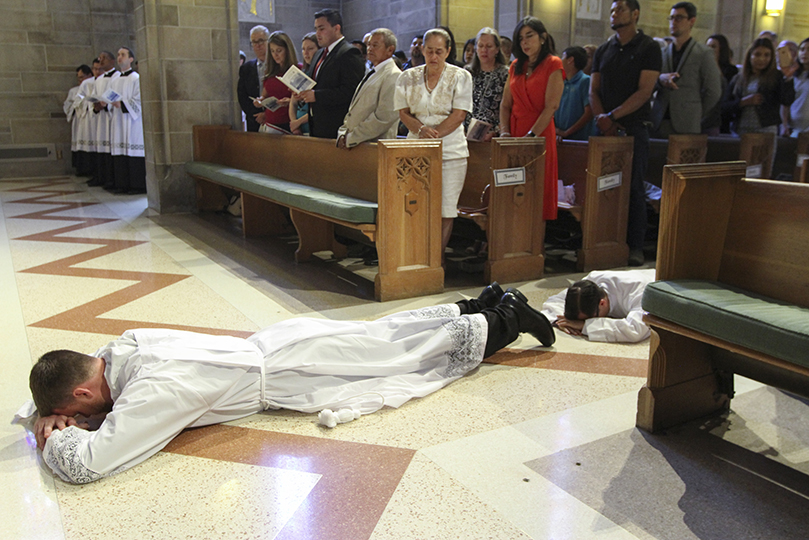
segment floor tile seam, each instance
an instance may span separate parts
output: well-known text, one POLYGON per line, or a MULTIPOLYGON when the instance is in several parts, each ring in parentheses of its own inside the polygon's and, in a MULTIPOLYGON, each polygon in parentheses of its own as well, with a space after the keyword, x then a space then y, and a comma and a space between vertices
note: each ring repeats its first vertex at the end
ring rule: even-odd
MULTIPOLYGON (((406 446, 394 444, 385 444, 350 440, 334 438, 309 434, 302 434, 284 431, 263 429, 249 426, 240 425, 236 425, 226 422, 226 423, 200 427, 195 429, 205 429, 206 427, 219 426, 225 427, 235 435, 240 431, 246 431, 259 438, 264 439, 271 439, 275 436, 281 436, 285 438, 306 440, 313 444, 322 443, 328 445, 348 445, 346 446, 359 445, 365 447, 376 447, 409 452, 415 455, 420 450, 411 446, 406 446)), ((182 455, 193 455, 199 457, 194 454, 170 450, 161 450, 161 452, 182 455)), ((312 415, 313 422, 316 417, 312 415)), ((341 429, 338 427, 332 429, 341 429)))
MULTIPOLYGON (((117 292, 121 296, 127 296, 125 291, 135 286, 142 288, 144 285, 149 290, 138 296, 138 298, 118 304, 114 302, 112 304, 103 306, 103 310, 94 315, 88 322, 91 326, 105 325, 110 323, 114 324, 115 318, 103 317, 104 314, 129 304, 152 293, 157 292, 170 286, 175 282, 174 278, 160 279, 169 276, 178 276, 179 282, 192 276, 192 274, 168 274, 157 272, 138 272, 138 279, 136 283, 132 284, 128 284, 117 292), (160 282, 166 282, 157 288, 153 288, 148 287, 149 283, 154 282, 156 278, 160 282)), ((44 266, 56 270, 47 272, 47 275, 52 275, 72 277, 77 273, 81 274, 89 272, 100 272, 106 275, 100 276, 107 279, 132 281, 134 277, 131 272, 127 272, 126 275, 116 275, 110 276, 108 271, 99 268, 93 269, 79 268, 74 271, 71 264, 65 267, 59 263, 68 259, 75 259, 76 256, 68 256, 34 268, 35 270, 40 266, 44 266)), ((86 264, 102 256, 110 255, 127 249, 132 246, 114 246, 122 242, 115 239, 105 238, 99 238, 99 244, 103 244, 99 248, 78 254, 85 257, 80 263, 86 264), (87 255, 99 250, 103 252, 98 256, 87 257, 87 255)), ((74 328, 66 328, 59 324, 55 324, 65 316, 67 312, 62 312, 52 317, 48 317, 41 321, 37 321, 31 324, 36 325, 43 322, 47 328, 53 326, 57 329, 72 331, 78 331, 74 328), (47 321, 51 321, 50 325, 47 321)), ((178 325, 184 327, 180 329, 200 331, 209 330, 214 330, 218 333, 225 332, 232 332, 235 330, 220 328, 203 328, 191 327, 187 325, 178 325)), ((90 304, 97 305, 100 299, 99 298, 71 309, 74 310, 80 310, 90 304)), ((67 238, 62 237, 59 241, 65 243, 73 243, 69 237, 67 238)), ((95 280, 99 278, 98 274, 91 276, 77 276, 95 280)), ((38 235, 46 236, 53 233, 54 229, 40 233, 38 235)), ((142 326, 141 321, 132 321, 135 326, 142 326)), ((117 293, 112 293, 101 298, 107 299, 117 293)), ((215 295, 223 301, 229 303, 219 294, 215 295)), ((31 271, 32 274, 42 274, 41 270, 36 272, 31 271)), ((149 242, 148 237, 139 243, 149 242)), ((250 335, 248 334, 238 330, 239 334, 250 335)), ((149 326, 154 326, 153 324, 145 323, 149 326)), ((84 331, 91 331, 94 329, 91 328, 84 331)), ((88 218, 81 218, 86 222, 88 218)), ((78 243, 85 243, 82 239, 78 243)), ((93 218, 89 218, 91 222, 93 218)))
MULTIPOLYGON (((265 326, 260 314, 269 310, 276 309, 286 311, 288 316, 316 316, 320 312, 301 313, 291 313, 266 294, 232 272, 225 266, 216 262, 196 248, 147 217, 141 216, 131 222, 133 227, 142 234, 144 229, 159 229, 165 237, 156 239, 149 233, 149 243, 161 250, 164 254, 206 286, 223 301, 239 312, 256 325, 257 330, 265 326), (228 298, 223 289, 227 287, 241 289, 243 293, 231 295, 241 301, 235 303, 228 298), (259 304, 269 303, 268 307, 256 305, 248 307, 248 297, 251 304, 257 299, 265 298, 259 304), (199 261, 205 261, 205 271, 201 271, 199 261), (182 257, 183 252, 187 252, 191 257, 182 257), (175 241, 179 246, 170 246, 175 241), (212 268, 215 275, 209 274, 212 268)), ((228 258, 237 266, 238 261, 228 258)))

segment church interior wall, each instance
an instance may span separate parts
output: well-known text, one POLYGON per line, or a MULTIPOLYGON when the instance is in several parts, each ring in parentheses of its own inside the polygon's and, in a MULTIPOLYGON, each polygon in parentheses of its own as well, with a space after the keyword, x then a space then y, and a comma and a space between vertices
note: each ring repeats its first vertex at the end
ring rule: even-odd
POLYGON ((440 17, 436 9, 437 4, 436 0, 392 0, 388 2, 381 2, 373 0, 342 0, 341 5, 345 28, 344 32, 348 39, 361 39, 370 30, 381 27, 388 28, 395 32, 398 42, 398 48, 404 51, 409 57, 409 46, 414 36, 427 30, 437 25, 440 17))
POLYGON ((76 68, 83 63, 89 65, 101 50, 117 51, 120 46, 128 46, 137 52, 137 44, 134 38, 131 0, 3 0, 0 18, 0 132, 0 146, 31 146, 54 145, 53 159, 32 161, 7 161, 0 166, 0 177, 59 175, 70 171, 70 128, 62 108, 68 90, 76 84, 76 68))
MULTIPOLYGON (((136 51, 142 86, 150 206, 161 212, 193 210, 193 186, 182 170, 182 164, 193 155, 191 129, 194 124, 222 123, 238 127, 241 118, 235 95, 239 48, 252 58, 248 32, 255 22, 238 22, 238 4, 245 0, 4 0, 0 29, 0 145, 55 145, 57 160, 37 162, 11 162, 0 167, 0 177, 64 174, 70 171, 70 131, 61 107, 69 87, 75 86, 75 68, 96 56, 100 50, 129 46, 136 51)), ((609 0, 601 0, 599 16, 594 19, 570 18, 575 4, 567 0, 394 0, 383 2, 372 0, 273 0, 274 21, 266 23, 270 30, 283 29, 296 43, 313 28, 313 12, 328 6, 343 11, 345 36, 353 40, 379 25, 393 29, 406 53, 413 35, 441 22, 453 28, 460 46, 482 26, 493 26, 509 37, 517 20, 530 13, 542 19, 555 38, 559 51, 572 44, 599 43, 609 36, 609 0)), ((778 31, 779 38, 800 41, 809 35, 809 2, 787 2, 783 17, 764 17, 762 0, 696 0, 699 14, 695 35, 700 42, 716 31, 727 35, 739 63, 749 42, 762 28, 778 31)), ((642 0, 640 25, 649 35, 668 35, 667 18, 672 0, 642 0)))

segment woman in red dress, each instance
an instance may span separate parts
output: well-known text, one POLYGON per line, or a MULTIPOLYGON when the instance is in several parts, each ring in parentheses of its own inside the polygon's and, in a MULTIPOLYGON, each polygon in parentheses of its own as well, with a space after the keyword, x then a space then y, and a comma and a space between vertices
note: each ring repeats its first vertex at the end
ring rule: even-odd
MULTIPOLYGON (((264 64, 263 87, 261 94, 261 101, 271 96, 278 98, 278 107, 274 111, 269 108, 264 109, 264 124, 278 127, 286 131, 290 129, 289 106, 292 91, 276 77, 283 76, 291 65, 297 65, 297 59, 294 47, 288 35, 280 31, 276 31, 271 34, 268 41, 267 56, 264 64)), ((273 130, 262 129, 261 131, 273 132, 273 130)), ((257 108, 262 105, 256 104, 257 108)))
POLYGON ((501 136, 511 137, 540 136, 545 137, 545 185, 543 215, 545 220, 554 220, 557 216, 557 184, 558 176, 554 113, 559 106, 564 87, 564 74, 562 62, 555 54, 553 39, 540 20, 534 17, 525 17, 516 27, 513 36, 515 45, 514 52, 516 59, 511 65, 500 108, 501 136))

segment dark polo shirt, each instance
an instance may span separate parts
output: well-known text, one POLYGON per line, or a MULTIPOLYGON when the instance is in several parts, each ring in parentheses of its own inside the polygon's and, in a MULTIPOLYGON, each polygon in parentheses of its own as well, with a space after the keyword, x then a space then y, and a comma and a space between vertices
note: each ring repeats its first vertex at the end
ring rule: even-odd
MULTIPOLYGON (((609 112, 623 103, 638 90, 641 72, 645 70, 660 72, 662 65, 662 56, 660 47, 654 40, 639 30, 633 39, 625 45, 621 45, 616 34, 598 48, 594 56, 592 69, 592 73, 600 73, 600 96, 605 112, 609 112)), ((619 119, 619 123, 626 126, 649 120, 651 111, 650 102, 648 101, 636 111, 619 119)))

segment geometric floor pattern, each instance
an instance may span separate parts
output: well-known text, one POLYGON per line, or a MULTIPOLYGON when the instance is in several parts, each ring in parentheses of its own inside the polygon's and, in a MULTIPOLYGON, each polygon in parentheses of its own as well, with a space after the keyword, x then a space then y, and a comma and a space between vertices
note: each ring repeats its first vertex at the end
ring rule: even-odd
MULTIPOLYGON (((186 430, 157 455, 122 474, 77 487, 54 478, 42 461, 30 433, 17 424, 0 427, 0 502, 7 515, 0 527, 0 538, 252 538, 314 539, 493 538, 498 539, 809 538, 804 514, 809 505, 809 424, 806 403, 776 389, 738 378, 731 414, 654 437, 633 428, 637 394, 645 379, 649 342, 631 345, 599 344, 558 333, 554 348, 544 349, 526 335, 463 378, 436 393, 328 430, 317 425, 313 416, 289 411, 265 412, 222 425, 186 430)), ((3 346, 0 408, 8 420, 28 397, 27 376, 33 361, 46 351, 60 347, 91 352, 131 327, 163 327, 244 337, 269 324, 295 316, 368 320, 403 310, 450 302, 478 294, 481 284, 453 280, 440 295, 382 303, 372 301, 372 286, 325 261, 295 265, 292 246, 284 239, 243 239, 229 217, 213 215, 155 215, 142 196, 113 196, 74 177, 0 180, 0 336, 3 346)), ((535 305, 581 276, 575 273, 515 284, 535 305)))

